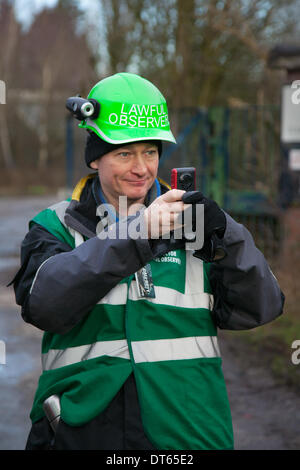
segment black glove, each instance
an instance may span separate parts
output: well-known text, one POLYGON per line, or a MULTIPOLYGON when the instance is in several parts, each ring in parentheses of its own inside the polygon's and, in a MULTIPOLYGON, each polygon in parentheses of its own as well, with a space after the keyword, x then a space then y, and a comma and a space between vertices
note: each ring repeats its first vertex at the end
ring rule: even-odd
MULTIPOLYGON (((222 240, 226 229, 226 217, 224 213, 220 208, 216 202, 207 198, 199 191, 185 192, 182 197, 182 201, 186 204, 204 204, 204 245, 200 250, 196 250, 192 255, 207 262, 218 261, 224 258, 227 254, 222 240)), ((193 231, 196 231, 196 222, 193 216, 193 231)), ((195 214, 196 210, 192 213, 195 214)))

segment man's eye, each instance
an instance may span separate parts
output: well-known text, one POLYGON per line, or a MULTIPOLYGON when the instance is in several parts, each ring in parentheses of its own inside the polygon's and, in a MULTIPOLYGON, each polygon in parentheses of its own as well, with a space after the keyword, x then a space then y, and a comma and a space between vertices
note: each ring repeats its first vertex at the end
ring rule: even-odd
POLYGON ((157 154, 157 150, 152 149, 154 150, 149 150, 147 151, 147 155, 151 156, 155 156, 157 154))
POLYGON ((129 156, 129 152, 120 152, 118 155, 124 158, 129 156))

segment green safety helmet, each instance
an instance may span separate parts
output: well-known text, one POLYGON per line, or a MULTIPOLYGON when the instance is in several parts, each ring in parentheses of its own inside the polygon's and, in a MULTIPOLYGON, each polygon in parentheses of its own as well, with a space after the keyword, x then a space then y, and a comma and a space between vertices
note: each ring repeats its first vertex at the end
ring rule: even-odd
POLYGON ((103 140, 111 144, 120 144, 138 141, 153 140, 159 140, 177 143, 170 129, 167 106, 165 98, 161 93, 152 83, 138 75, 130 73, 118 73, 98 82, 91 90, 87 98, 91 103, 99 105, 96 114, 86 117, 78 126, 84 128, 95 133, 103 140))

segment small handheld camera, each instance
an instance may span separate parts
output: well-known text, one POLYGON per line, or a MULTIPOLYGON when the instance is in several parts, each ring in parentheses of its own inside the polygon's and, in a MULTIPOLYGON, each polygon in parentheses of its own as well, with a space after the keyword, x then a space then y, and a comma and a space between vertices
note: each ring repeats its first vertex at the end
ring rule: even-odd
MULTIPOLYGON (((183 168, 173 168, 171 174, 171 188, 186 191, 184 195, 186 194, 190 194, 195 191, 196 185, 196 169, 193 167, 187 167, 183 168)), ((195 235, 192 232, 191 235, 185 229, 185 237, 188 239, 193 239, 195 235)), ((192 207, 192 217, 193 227, 195 224, 195 207, 192 207)), ((184 213, 182 213, 182 222, 184 225, 186 217, 184 213)))
MULTIPOLYGON (((182 196, 182 201, 186 204, 192 204, 192 233, 185 233, 185 238, 192 240, 194 236, 196 225, 196 207, 197 203, 201 203, 205 199, 202 193, 196 190, 196 169, 192 167, 188 167, 184 168, 173 168, 171 174, 171 189, 179 189, 187 192, 182 196)), ((217 236, 216 232, 213 232, 209 241, 203 249, 196 249, 193 255, 209 262, 223 259, 227 254, 222 242, 217 236), (204 251, 208 252, 205 255, 204 251)))
POLYGON ((172 169, 171 176, 171 188, 174 189, 178 189, 188 191, 195 191, 196 189, 196 169, 193 167, 188 167, 184 168, 176 168, 172 169))

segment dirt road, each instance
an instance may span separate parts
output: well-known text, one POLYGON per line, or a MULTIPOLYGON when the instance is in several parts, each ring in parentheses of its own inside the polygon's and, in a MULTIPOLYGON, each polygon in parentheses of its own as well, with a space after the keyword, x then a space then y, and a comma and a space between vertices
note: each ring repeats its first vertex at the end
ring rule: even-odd
MULTIPOLYGON (((42 333, 35 328, 24 323, 20 315, 20 308, 15 305, 13 290, 5 287, 16 271, 19 261, 18 256, 20 243, 27 230, 27 222, 36 212, 58 200, 54 197, 13 199, 0 199, 0 234, 1 240, 0 255, 0 341, 6 346, 5 364, 0 364, 0 450, 23 449, 30 426, 29 414, 40 371, 40 344, 42 333)), ((240 343, 239 337, 220 332, 220 346, 223 357, 223 367, 232 413, 236 449, 300 449, 300 395, 285 386, 278 386, 273 378, 255 355, 240 343)))

